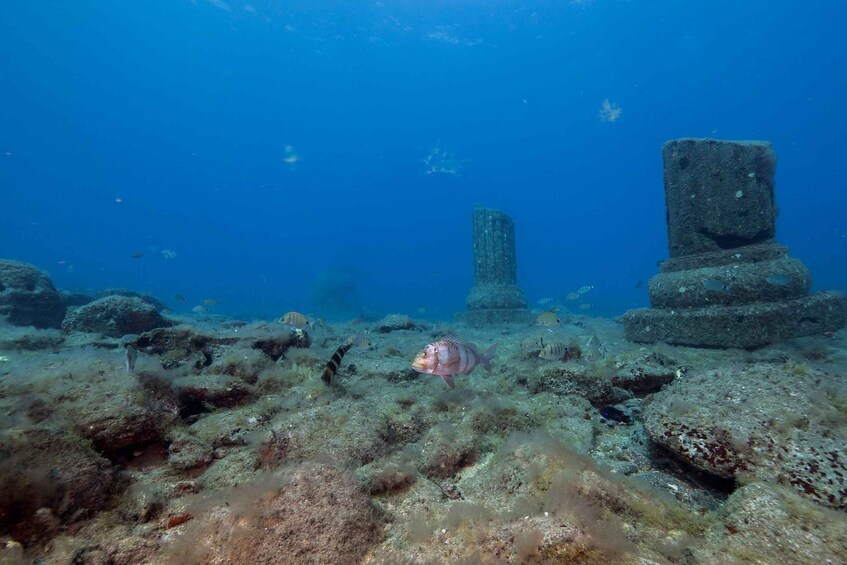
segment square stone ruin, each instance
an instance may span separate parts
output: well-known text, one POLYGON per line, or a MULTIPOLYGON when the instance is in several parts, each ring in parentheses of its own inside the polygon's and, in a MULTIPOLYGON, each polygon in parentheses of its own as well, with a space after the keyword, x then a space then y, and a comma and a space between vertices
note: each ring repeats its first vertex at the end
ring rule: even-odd
POLYGON ((788 249, 775 241, 777 208, 774 199, 775 155, 770 143, 757 141, 726 141, 710 139, 677 139, 664 143, 663 154, 669 258, 660 264, 660 272, 651 279, 648 286, 651 307, 628 311, 623 318, 627 339, 644 343, 663 342, 688 346, 754 348, 789 338, 838 330, 847 323, 847 298, 836 292, 820 292, 810 295, 811 277, 803 262, 789 256, 788 249))
POLYGON ((527 303, 521 290, 516 283, 516 263, 514 223, 510 217, 501 211, 477 207, 473 213, 473 245, 475 276, 475 283, 467 300, 467 311, 456 316, 469 325, 478 326, 502 323, 519 322, 532 322, 532 315, 527 308, 527 303))

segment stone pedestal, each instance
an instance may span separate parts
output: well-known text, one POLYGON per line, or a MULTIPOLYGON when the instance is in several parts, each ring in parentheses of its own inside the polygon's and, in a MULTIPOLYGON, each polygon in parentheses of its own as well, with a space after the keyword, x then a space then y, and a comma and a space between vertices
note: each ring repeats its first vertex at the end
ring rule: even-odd
POLYGON ((648 287, 652 308, 627 311, 624 322, 627 338, 639 342, 664 342, 689 346, 754 348, 788 338, 840 329, 847 321, 847 299, 839 293, 825 292, 809 295, 811 277, 803 263, 789 256, 788 249, 774 242, 776 210, 774 195, 775 154, 767 142, 735 142, 706 139, 682 139, 666 142, 663 147, 664 173, 670 259, 660 264, 660 272, 650 280, 648 287))
POLYGON ((475 273, 475 284, 467 300, 467 312, 460 314, 459 319, 471 325, 483 325, 510 322, 528 322, 532 320, 532 315, 527 309, 527 304, 522 292, 516 284, 516 265, 514 223, 506 214, 497 210, 476 208, 473 214, 473 242, 475 273))

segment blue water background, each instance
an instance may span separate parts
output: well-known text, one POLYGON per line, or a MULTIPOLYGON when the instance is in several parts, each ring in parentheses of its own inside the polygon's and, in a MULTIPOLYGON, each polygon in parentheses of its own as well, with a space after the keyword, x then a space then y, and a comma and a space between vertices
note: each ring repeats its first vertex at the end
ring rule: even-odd
POLYGON ((774 0, 534 2, 410 1, 403 2, 187 0, 37 2, 10 0, 0 8, 0 257, 27 261, 47 270, 61 288, 126 287, 153 293, 181 311, 213 298, 217 314, 269 318, 294 309, 331 317, 395 311, 445 318, 462 309, 473 280, 470 216, 475 204, 502 209, 516 220, 519 280, 531 303, 542 297, 560 298, 586 284, 595 287, 586 298, 598 314, 613 315, 647 303, 645 283, 667 253, 660 144, 675 137, 770 140, 777 153, 778 239, 811 269, 816 288, 847 288, 846 164, 847 48, 843 33, 847 2, 774 0), (357 286, 347 311, 315 304, 315 280, 333 279, 357 286), (459 174, 428 173, 423 160, 437 144, 460 164, 459 174), (606 98, 623 109, 615 123, 601 121, 597 114, 606 98))

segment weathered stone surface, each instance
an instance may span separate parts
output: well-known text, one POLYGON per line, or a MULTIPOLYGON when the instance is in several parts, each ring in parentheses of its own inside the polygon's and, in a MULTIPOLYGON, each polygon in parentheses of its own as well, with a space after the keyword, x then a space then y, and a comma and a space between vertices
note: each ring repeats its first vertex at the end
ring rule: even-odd
POLYGON ((253 492, 234 492, 233 496, 241 495, 241 499, 216 508, 188 524, 194 534, 174 551, 174 557, 183 562, 190 556, 194 560, 212 565, 235 563, 298 564, 337 563, 359 563, 365 555, 381 538, 379 517, 362 485, 346 472, 325 465, 303 464, 261 491, 254 487, 253 492))
POLYGON ((74 291, 60 290, 60 293, 67 307, 76 307, 84 305, 94 301, 96 297, 86 292, 80 291, 74 291))
POLYGON ((514 224, 510 217, 501 211, 477 207, 473 214, 473 241, 475 276, 475 284, 467 300, 468 311, 459 315, 459 319, 470 325, 487 325, 506 322, 524 322, 530 318, 526 308, 527 304, 522 291, 516 284, 516 261, 514 224))
POLYGON ((664 175, 670 256, 675 257, 728 249, 771 241, 775 235, 776 206, 774 200, 774 181, 776 158, 770 143, 758 141, 727 141, 711 139, 679 139, 666 142, 663 146, 664 175))
POLYGON ((65 334, 59 330, 55 329, 38 329, 31 327, 6 327, 0 334, 0 350, 22 350, 26 351, 49 350, 54 350, 60 347, 65 341, 65 334))
POLYGON ((663 354, 655 352, 651 352, 631 361, 624 362, 619 365, 611 380, 612 385, 639 394, 651 393, 660 390, 662 386, 670 383, 680 374, 682 370, 677 362, 663 354))
POLYGON ((566 396, 570 395, 583 397, 593 403, 601 403, 608 402, 612 397, 613 393, 611 379, 606 375, 601 375, 596 372, 593 367, 574 362, 555 362, 545 364, 527 376, 527 388, 534 394, 546 391, 561 396, 566 396))
POLYGON ((64 400, 60 410, 69 420, 80 435, 91 441, 95 448, 113 458, 124 450, 134 448, 160 440, 163 431, 177 419, 176 402, 168 391, 147 391, 134 384, 131 377, 117 374, 112 377, 104 372, 104 381, 87 383, 75 402, 64 400))
POLYGON ((107 296, 80 307, 68 314, 62 325, 62 329, 68 332, 79 331, 93 333, 98 333, 111 337, 120 337, 130 334, 140 334, 154 329, 174 325, 170 321, 163 317, 157 308, 140 298, 123 296, 107 296))
POLYGON ((735 142, 706 139, 681 139, 667 142, 663 147, 669 252, 671 258, 660 265, 661 272, 651 279, 648 286, 652 308, 629 311, 623 320, 628 340, 649 343, 664 341, 668 343, 701 347, 758 347, 783 339, 837 330, 847 324, 847 299, 835 293, 822 293, 808 297, 812 278, 803 263, 790 257, 786 248, 775 243, 774 175, 776 159, 769 143, 760 142, 735 142))
POLYGON ((77 436, 56 430, 38 427, 26 430, 10 429, 0 431, 0 484, 2 488, 0 499, 0 528, 22 541, 32 538, 46 539, 57 533, 60 526, 86 518, 106 504, 113 481, 112 465, 77 436))
POLYGON ((808 565, 847 563, 847 523, 842 514, 820 507, 778 486, 756 483, 741 488, 731 495, 721 512, 721 519, 705 534, 709 542, 708 550, 694 549, 697 563, 735 563, 746 562, 769 563, 786 563, 808 565))
POLYGON ((743 306, 693 308, 676 310, 648 308, 628 311, 623 317, 627 340, 648 343, 661 342, 699 347, 738 348, 754 348, 790 338, 838 330, 847 323, 847 298, 838 292, 822 292, 810 296, 782 302, 757 303, 743 306))
POLYGON ((412 330, 418 328, 414 322, 409 316, 402 314, 389 314, 378 322, 374 330, 378 333, 388 333, 400 330, 412 330))
POLYGON ((695 308, 713 305, 735 306, 760 302, 774 302, 799 298, 808 295, 811 284, 811 276, 801 261, 788 257, 787 247, 773 246, 784 253, 783 257, 773 260, 748 262, 740 250, 721 253, 702 258, 701 266, 682 270, 675 270, 663 263, 661 272, 651 279, 648 286, 652 308, 695 308), (738 258, 735 262, 718 266, 709 266, 708 261, 716 255, 727 255, 738 258))
POLYGON ((239 378, 228 375, 219 375, 204 374, 182 377, 174 380, 173 387, 178 399, 180 407, 180 413, 182 417, 206 412, 218 407, 234 407, 244 402, 251 396, 252 388, 239 378))
POLYGON ((34 326, 38 328, 60 328, 67 309, 61 294, 57 291, 46 273, 29 264, 7 260, 0 260, 0 319, 5 318, 10 324, 18 326, 34 326))
POLYGON ((97 298, 102 298, 110 296, 116 296, 133 297, 138 298, 157 309, 160 312, 168 310, 168 307, 163 302, 148 294, 122 288, 110 288, 102 290, 97 293, 97 298))
POLYGON ((722 478, 771 481, 792 488, 801 495, 824 505, 843 510, 847 509, 847 423, 842 411, 847 401, 839 377, 790 362, 783 364, 744 365, 685 376, 650 398, 644 405, 643 418, 645 428, 652 441, 664 447, 692 466, 722 478))

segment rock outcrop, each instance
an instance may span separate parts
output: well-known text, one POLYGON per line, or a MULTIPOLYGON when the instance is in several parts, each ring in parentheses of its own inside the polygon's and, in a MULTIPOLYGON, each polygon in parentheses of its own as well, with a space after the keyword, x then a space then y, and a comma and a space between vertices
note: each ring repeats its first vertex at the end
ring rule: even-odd
POLYGON ((62 296, 54 287, 48 275, 30 264, 7 260, 0 260, 0 319, 5 318, 10 324, 18 326, 34 326, 38 328, 60 328, 66 312, 66 307, 62 296))

